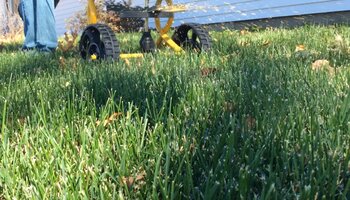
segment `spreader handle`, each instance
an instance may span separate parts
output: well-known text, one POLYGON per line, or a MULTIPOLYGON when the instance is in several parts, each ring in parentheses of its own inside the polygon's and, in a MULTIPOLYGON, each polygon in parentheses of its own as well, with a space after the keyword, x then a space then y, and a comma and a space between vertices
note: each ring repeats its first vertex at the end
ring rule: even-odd
POLYGON ((87 12, 88 18, 88 24, 96 24, 97 22, 97 10, 95 5, 94 0, 88 0, 88 8, 87 12))

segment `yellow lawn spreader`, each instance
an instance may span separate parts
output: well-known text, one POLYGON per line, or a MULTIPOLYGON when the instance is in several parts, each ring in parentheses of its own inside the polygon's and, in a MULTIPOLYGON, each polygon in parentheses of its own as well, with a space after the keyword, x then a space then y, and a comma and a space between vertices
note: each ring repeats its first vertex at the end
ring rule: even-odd
POLYGON ((119 17, 124 18, 144 18, 144 27, 141 39, 140 40, 140 46, 143 53, 121 53, 116 35, 108 25, 97 23, 97 11, 94 0, 88 0, 88 22, 89 24, 82 33, 79 45, 80 53, 83 59, 90 60, 97 60, 110 59, 115 60, 129 58, 142 57, 144 52, 152 52, 164 45, 169 46, 174 52, 178 53, 185 52, 185 50, 208 51, 211 47, 211 39, 207 31, 202 25, 194 23, 186 23, 181 25, 176 28, 172 36, 169 36, 174 20, 174 16, 176 12, 183 12, 187 10, 185 5, 174 5, 172 0, 157 0, 154 6, 150 7, 149 6, 148 0, 146 0, 144 9, 140 11, 126 11, 118 12, 119 17), (149 27, 149 21, 152 17, 155 21, 155 28, 158 38, 154 41, 151 34, 151 30, 149 27), (161 18, 165 18, 166 23, 162 27, 161 18))

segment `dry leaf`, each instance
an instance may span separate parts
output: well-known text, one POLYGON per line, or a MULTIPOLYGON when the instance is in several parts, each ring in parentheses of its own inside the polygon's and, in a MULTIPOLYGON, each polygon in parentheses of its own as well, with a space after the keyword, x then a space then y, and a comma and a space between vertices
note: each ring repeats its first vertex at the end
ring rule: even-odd
POLYGON ((58 49, 62 51, 62 52, 66 52, 73 49, 75 46, 75 42, 79 34, 77 33, 79 32, 72 32, 70 36, 67 32, 63 35, 65 35, 63 39, 58 42, 58 49))
POLYGON ((72 69, 76 70, 77 68, 78 60, 76 59, 74 59, 74 61, 72 65, 72 69))
POLYGON ((69 87, 71 84, 70 80, 69 82, 68 80, 65 84, 65 87, 69 87))
POLYGON ((156 73, 156 70, 154 65, 153 64, 151 70, 153 75, 157 74, 156 73))
POLYGON ((267 40, 264 40, 262 44, 262 46, 267 46, 271 44, 271 41, 267 40))
POLYGON ((146 173, 145 171, 141 171, 138 175, 137 173, 136 176, 123 177, 121 179, 123 184, 124 184, 129 188, 133 187, 132 186, 136 187, 136 189, 139 189, 141 184, 142 185, 145 184, 144 179, 145 181, 146 173))
MULTIPOLYGON (((115 112, 117 113, 114 113, 108 118, 103 121, 103 126, 106 127, 112 123, 112 122, 116 120, 121 116, 123 115, 123 114, 119 112, 115 112)), ((96 121, 96 126, 99 126, 101 123, 101 121, 99 120, 96 121)))
POLYGON ((181 153, 183 153, 184 149, 184 147, 182 146, 180 146, 179 151, 181 153))
POLYGON ((190 143, 190 148, 189 149, 191 153, 195 152, 196 148, 196 141, 194 138, 191 144, 190 143))
POLYGON ((248 116, 246 119, 246 124, 249 130, 250 129, 254 129, 256 126, 256 119, 251 116, 248 116))
POLYGON ((226 63, 228 60, 228 56, 222 56, 220 59, 221 63, 226 63))
POLYGON ((105 120, 104 121, 103 126, 106 127, 112 122, 111 120, 107 119, 105 120))
POLYGON ((325 67, 331 66, 330 65, 330 64, 328 60, 322 59, 324 60, 317 60, 313 63, 312 64, 312 69, 315 70, 319 70, 325 67))
POLYGON ((122 180, 123 184, 127 185, 128 188, 131 188, 134 183, 134 178, 132 177, 122 177, 122 180))
POLYGON ((19 125, 23 126, 26 122, 27 121, 25 117, 20 117, 22 118, 18 118, 17 121, 19 125))
POLYGON ((127 66, 130 67, 131 64, 129 60, 125 58, 124 60, 127 66))
POLYGON ((105 127, 109 125, 111 123, 116 120, 121 116, 122 116, 122 113, 118 112, 114 113, 109 117, 109 118, 104 121, 104 125, 105 127))
POLYGON ((340 52, 342 53, 349 54, 350 52, 349 41, 342 39, 344 38, 340 35, 336 35, 333 42, 330 47, 330 51, 340 52))
POLYGON ((246 47, 244 46, 248 46, 251 44, 247 41, 243 40, 244 41, 240 41, 239 44, 241 46, 246 47))
POLYGON ((231 58, 238 55, 236 54, 238 53, 230 53, 232 54, 225 55, 221 57, 221 62, 224 63, 226 62, 231 58))
POLYGON ((297 45, 295 49, 295 52, 305 51, 305 46, 301 44, 299 45, 297 45))
POLYGON ((322 59, 324 60, 317 60, 313 63, 312 64, 311 68, 313 68, 311 69, 317 72, 318 71, 322 71, 322 70, 326 71, 330 74, 334 74, 334 69, 330 64, 328 60, 322 59))
POLYGON ((342 36, 337 34, 335 37, 335 42, 339 44, 345 43, 344 42, 343 37, 342 36))
POLYGON ((19 43, 23 41, 24 39, 23 28, 18 27, 16 28, 14 26, 12 31, 11 29, 10 32, 3 35, 0 35, 0 43, 7 44, 19 43))
POLYGON ((206 77, 213 74, 217 72, 217 68, 203 68, 202 70, 201 68, 201 73, 202 77, 206 77))
POLYGON ((235 112, 236 108, 235 104, 231 102, 224 102, 224 111, 227 112, 235 112))
POLYGON ((241 30, 240 33, 240 35, 247 35, 251 33, 247 30, 241 30))
POLYGON ((59 58, 59 66, 61 69, 65 69, 65 58, 61 56, 59 58))
POLYGON ((136 178, 134 179, 137 181, 145 180, 146 174, 146 172, 144 171, 140 172, 142 173, 137 174, 136 178))
POLYGON ((183 143, 187 143, 187 139, 186 135, 183 135, 182 138, 183 143))
POLYGON ((98 126, 102 123, 100 122, 102 121, 98 120, 95 122, 96 126, 98 126))
POLYGON ((120 112, 116 112, 112 114, 109 118, 109 120, 112 120, 110 121, 118 119, 121 115, 122 117, 122 113, 120 112))
POLYGON ((200 63, 202 67, 204 65, 205 65, 206 62, 205 59, 201 59, 200 63))

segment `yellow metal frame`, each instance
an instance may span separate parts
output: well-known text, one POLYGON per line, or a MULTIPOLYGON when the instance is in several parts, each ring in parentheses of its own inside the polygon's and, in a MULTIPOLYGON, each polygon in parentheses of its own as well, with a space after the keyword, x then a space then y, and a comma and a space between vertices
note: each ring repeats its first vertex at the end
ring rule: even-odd
MULTIPOLYGON (((160 35, 156 42, 157 47, 159 47, 164 43, 178 53, 184 51, 181 47, 174 42, 168 34, 174 22, 174 18, 173 16, 168 18, 167 22, 163 28, 159 17, 156 17, 155 20, 156 29, 159 35, 160 35)), ((156 3, 155 7, 161 11, 164 10, 168 12, 180 12, 186 10, 183 6, 177 6, 173 5, 173 1, 171 0, 165 0, 166 4, 166 6, 162 6, 162 4, 163 0, 157 0, 156 3)), ((87 11, 88 19, 88 24, 96 24, 98 20, 98 15, 96 7, 94 0, 88 0, 88 7, 87 11)), ((138 58, 143 57, 143 54, 135 53, 137 54, 121 54, 120 57, 122 59, 134 58, 138 58)))
POLYGON ((97 22, 97 10, 95 5, 94 0, 88 0, 88 7, 87 11, 88 19, 88 24, 96 24, 97 22))
MULTIPOLYGON (((174 42, 168 34, 169 31, 174 22, 174 17, 172 17, 168 18, 168 20, 166 24, 162 29, 160 19, 161 18, 157 17, 156 16, 155 21, 156 28, 160 36, 157 41, 156 44, 158 47, 162 44, 163 41, 176 52, 181 52, 184 50, 174 42)), ((156 7, 161 7, 162 5, 163 0, 157 0, 156 3, 156 7)), ((166 4, 170 7, 174 5, 173 4, 172 0, 166 0, 166 4)))
POLYGON ((141 53, 131 53, 127 54, 120 54, 120 58, 122 59, 137 58, 143 58, 143 54, 141 53))

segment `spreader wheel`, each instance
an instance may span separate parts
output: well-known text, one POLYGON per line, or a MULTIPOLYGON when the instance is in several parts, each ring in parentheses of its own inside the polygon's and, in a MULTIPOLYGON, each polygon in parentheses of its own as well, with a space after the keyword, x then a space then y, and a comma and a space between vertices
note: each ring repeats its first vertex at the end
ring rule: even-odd
POLYGON ((206 51, 210 49, 211 47, 211 38, 207 30, 206 30, 199 24, 191 23, 187 23, 189 24, 183 24, 176 29, 172 38, 178 45, 185 48, 186 49, 193 49, 199 51, 206 51))
POLYGON ((80 40, 79 47, 80 53, 82 58, 88 60, 107 59, 118 60, 120 55, 120 51, 119 44, 114 33, 111 28, 106 25, 102 24, 94 24, 88 26, 83 32, 80 40))

